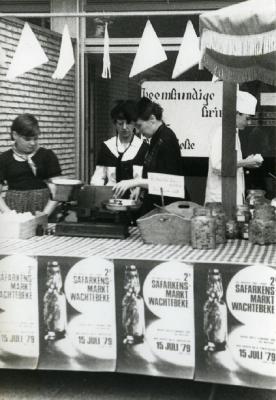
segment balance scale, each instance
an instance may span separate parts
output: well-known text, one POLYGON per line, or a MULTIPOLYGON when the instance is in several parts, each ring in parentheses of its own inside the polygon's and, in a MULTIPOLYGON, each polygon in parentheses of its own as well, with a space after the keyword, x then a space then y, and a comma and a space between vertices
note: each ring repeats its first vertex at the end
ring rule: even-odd
POLYGON ((135 221, 133 212, 139 208, 140 204, 131 200, 124 199, 120 200, 112 199, 113 194, 111 186, 94 186, 86 185, 81 188, 76 198, 77 204, 75 208, 77 216, 77 222, 62 221, 56 224, 56 228, 55 235, 60 236, 74 236, 87 237, 110 238, 116 238, 121 239, 126 238, 129 234, 128 227, 133 225, 135 221))

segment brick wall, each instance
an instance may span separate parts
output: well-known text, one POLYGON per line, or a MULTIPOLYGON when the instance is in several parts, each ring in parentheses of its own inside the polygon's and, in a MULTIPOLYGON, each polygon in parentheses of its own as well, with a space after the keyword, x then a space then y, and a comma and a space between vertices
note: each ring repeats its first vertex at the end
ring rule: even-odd
POLYGON ((5 78, 9 64, 13 56, 24 24, 20 21, 0 19, 0 46, 5 50, 7 57, 7 62, 5 66, 0 66, 0 108, 1 112, 0 123, 0 152, 7 150, 12 144, 9 133, 12 120, 19 114, 27 112, 34 114, 38 119, 41 130, 40 145, 54 150, 58 157, 63 171, 63 175, 73 178, 76 174, 75 106, 75 72, 73 67, 63 80, 53 80, 51 77, 56 67, 58 58, 61 39, 60 35, 43 28, 31 26, 48 58, 49 62, 26 73, 14 81, 7 81, 5 78))

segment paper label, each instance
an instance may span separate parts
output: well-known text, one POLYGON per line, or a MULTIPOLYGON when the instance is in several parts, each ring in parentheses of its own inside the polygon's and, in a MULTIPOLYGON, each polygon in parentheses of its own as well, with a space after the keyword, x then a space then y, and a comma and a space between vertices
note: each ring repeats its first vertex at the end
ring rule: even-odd
POLYGON ((185 198, 184 183, 184 177, 182 176, 166 174, 152 173, 148 173, 149 187, 149 193, 156 195, 161 195, 161 188, 164 196, 180 198, 185 198))

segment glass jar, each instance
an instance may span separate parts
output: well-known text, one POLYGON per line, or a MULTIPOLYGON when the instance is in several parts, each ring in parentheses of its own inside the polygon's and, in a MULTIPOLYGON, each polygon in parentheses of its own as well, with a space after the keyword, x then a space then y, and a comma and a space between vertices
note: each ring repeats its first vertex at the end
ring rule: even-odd
POLYGON ((264 245, 269 244, 275 243, 275 229, 276 231, 275 224, 275 220, 269 220, 257 219, 255 218, 249 222, 249 241, 254 244, 264 245))
POLYGON ((267 199, 265 197, 266 192, 265 190, 257 189, 251 189, 247 191, 246 201, 249 206, 254 207, 256 200, 260 203, 262 201, 263 203, 267 202, 267 199))
POLYGON ((270 204, 274 207, 276 213, 276 197, 272 199, 270 204))
POLYGON ((216 224, 216 244, 222 244, 226 243, 226 215, 223 208, 222 203, 218 202, 208 202, 210 203, 206 203, 206 207, 211 210, 211 215, 215 218, 216 224))
POLYGON ((250 210, 251 216, 252 217, 253 217, 255 206, 263 204, 268 203, 268 201, 265 197, 266 192, 264 190, 258 189, 252 189, 247 191, 246 203, 248 204, 250 210))
POLYGON ((215 218, 211 214, 211 210, 203 207, 198 207, 193 210, 193 216, 191 219, 191 244, 194 249, 216 249, 216 225, 215 218))
POLYGON ((275 211, 273 206, 269 204, 259 204, 261 205, 256 205, 254 211, 254 215, 253 213, 254 218, 258 219, 269 220, 274 220, 275 218, 275 211))
POLYGON ((239 230, 241 239, 248 240, 249 238, 249 223, 241 223, 243 224, 239 225, 239 230))
POLYGON ((237 222, 244 222, 248 223, 251 217, 250 209, 248 204, 244 204, 242 205, 238 205, 236 208, 236 218, 237 222))
POLYGON ((275 236, 276 226, 275 228, 276 223, 274 211, 274 207, 268 204, 264 204, 256 207, 254 214, 254 218, 250 221, 249 230, 249 242, 262 245, 275 243, 276 239, 275 236))
POLYGON ((272 199, 270 203, 271 207, 272 205, 274 209, 274 214, 276 219, 276 197, 272 199))
POLYGON ((239 205, 236 207, 236 211, 235 213, 239 231, 239 237, 242 239, 248 239, 248 225, 252 215, 253 215, 253 205, 251 210, 249 204, 242 204, 244 205, 239 205))
POLYGON ((239 229, 238 222, 235 220, 228 220, 226 223, 226 238, 229 239, 237 239, 239 236, 239 229))

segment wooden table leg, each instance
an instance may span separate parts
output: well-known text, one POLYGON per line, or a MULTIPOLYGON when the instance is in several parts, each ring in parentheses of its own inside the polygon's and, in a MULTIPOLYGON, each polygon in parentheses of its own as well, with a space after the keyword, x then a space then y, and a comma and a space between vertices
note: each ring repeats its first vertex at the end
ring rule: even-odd
POLYGON ((211 386, 211 390, 209 395, 208 400, 215 400, 215 398, 218 386, 217 384, 212 384, 211 386))

